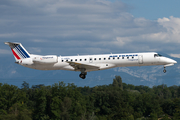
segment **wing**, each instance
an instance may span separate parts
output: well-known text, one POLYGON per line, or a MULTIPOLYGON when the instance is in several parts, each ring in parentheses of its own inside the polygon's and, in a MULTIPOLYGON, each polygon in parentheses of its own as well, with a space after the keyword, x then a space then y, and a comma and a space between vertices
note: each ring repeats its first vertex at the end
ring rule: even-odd
POLYGON ((95 70, 99 70, 99 66, 97 66, 90 64, 85 64, 74 62, 72 62, 68 61, 67 64, 68 62, 70 66, 72 66, 75 70, 76 71, 82 71, 80 70, 85 69, 87 71, 95 70))

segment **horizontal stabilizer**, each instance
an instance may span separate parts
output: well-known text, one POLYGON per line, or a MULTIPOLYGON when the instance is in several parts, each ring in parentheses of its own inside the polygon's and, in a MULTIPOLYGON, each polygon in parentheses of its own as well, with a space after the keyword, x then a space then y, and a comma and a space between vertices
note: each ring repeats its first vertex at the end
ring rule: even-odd
POLYGON ((5 42, 5 44, 11 46, 9 45, 14 45, 14 44, 18 45, 22 43, 18 43, 14 42, 15 43, 9 42, 5 42))

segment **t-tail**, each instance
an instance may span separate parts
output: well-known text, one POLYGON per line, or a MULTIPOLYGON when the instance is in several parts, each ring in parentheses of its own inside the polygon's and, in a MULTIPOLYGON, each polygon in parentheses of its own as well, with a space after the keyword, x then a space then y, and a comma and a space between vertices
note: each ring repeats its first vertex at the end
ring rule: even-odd
POLYGON ((9 42, 5 42, 5 43, 7 46, 8 44, 11 49, 16 61, 16 63, 20 64, 24 64, 29 65, 33 64, 32 59, 29 57, 31 57, 27 50, 23 47, 21 43, 15 43, 9 42))
POLYGON ((6 45, 10 45, 8 46, 10 47, 15 58, 16 62, 17 63, 24 66, 25 65, 32 65, 37 63, 40 64, 54 64, 58 62, 58 57, 55 55, 49 55, 43 56, 39 55, 29 54, 27 50, 23 47, 21 43, 15 43, 9 42, 5 42, 6 45))

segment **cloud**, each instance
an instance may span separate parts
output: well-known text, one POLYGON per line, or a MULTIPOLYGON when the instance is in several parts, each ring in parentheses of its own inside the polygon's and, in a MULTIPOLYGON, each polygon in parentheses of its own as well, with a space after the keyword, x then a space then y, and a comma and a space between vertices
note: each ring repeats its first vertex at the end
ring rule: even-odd
POLYGON ((41 49, 33 47, 30 47, 29 50, 30 53, 41 53, 41 49))
POLYGON ((180 18, 176 18, 172 16, 169 17, 171 18, 165 18, 165 17, 161 19, 160 17, 158 20, 157 20, 159 24, 163 26, 165 29, 166 27, 167 32, 161 33, 164 34, 164 37, 167 37, 163 39, 167 41, 165 42, 169 42, 180 43, 180 38, 179 40, 180 34, 180 18))
POLYGON ((176 18, 172 16, 169 18, 159 18, 156 20, 149 20, 142 17, 140 18, 135 18, 132 14, 128 13, 129 6, 120 1, 112 2, 104 0, 75 0, 77 1, 71 0, 30 0, 16 0, 18 1, 10 0, 2 0, 0 3, 1 16, 0 21, 0 41, 4 40, 11 41, 11 42, 16 41, 20 42, 28 47, 33 47, 32 52, 44 53, 51 54, 54 52, 54 54, 61 54, 62 52, 67 55, 70 54, 90 54, 126 52, 137 52, 157 50, 158 51, 164 51, 169 53, 173 53, 180 51, 179 44, 180 18, 176 18))
POLYGON ((12 54, 10 50, 2 49, 0 49, 0 54, 12 54))
POLYGON ((16 33, 7 33, 3 34, 0 34, 0 37, 4 38, 9 37, 15 37, 16 35, 16 33))
POLYGON ((180 54, 168 54, 172 57, 180 58, 180 54))
POLYGON ((42 43, 45 42, 49 42, 47 40, 41 39, 36 39, 32 40, 32 42, 42 43))

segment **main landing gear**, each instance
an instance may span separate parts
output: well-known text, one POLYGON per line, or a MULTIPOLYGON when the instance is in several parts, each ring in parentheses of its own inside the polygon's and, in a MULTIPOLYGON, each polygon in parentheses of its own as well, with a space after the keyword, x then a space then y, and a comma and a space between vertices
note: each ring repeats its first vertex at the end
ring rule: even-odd
POLYGON ((165 68, 166 68, 165 66, 163 71, 165 73, 166 73, 166 69, 165 68))
POLYGON ((85 79, 87 74, 87 72, 84 72, 87 70, 82 68, 81 71, 81 73, 79 75, 80 78, 85 79))
POLYGON ((86 78, 87 72, 83 72, 85 73, 81 73, 79 76, 80 78, 85 79, 86 78))

